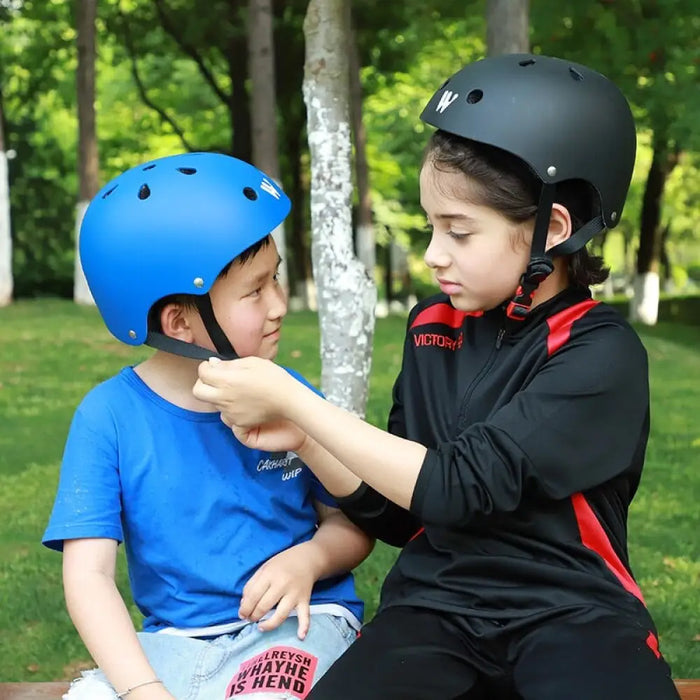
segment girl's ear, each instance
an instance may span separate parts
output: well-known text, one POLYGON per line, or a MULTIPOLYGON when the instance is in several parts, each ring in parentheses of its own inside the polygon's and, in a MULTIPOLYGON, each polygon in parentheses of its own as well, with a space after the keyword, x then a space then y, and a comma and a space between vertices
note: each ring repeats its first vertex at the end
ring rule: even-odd
POLYGON ((191 322, 191 310, 183 305, 178 303, 170 303, 165 305, 161 311, 160 318, 162 331, 167 336, 187 342, 193 342, 193 334, 191 322))
POLYGON ((566 207, 558 203, 553 203, 546 245, 546 251, 571 237, 572 229, 572 225, 570 213, 566 207))

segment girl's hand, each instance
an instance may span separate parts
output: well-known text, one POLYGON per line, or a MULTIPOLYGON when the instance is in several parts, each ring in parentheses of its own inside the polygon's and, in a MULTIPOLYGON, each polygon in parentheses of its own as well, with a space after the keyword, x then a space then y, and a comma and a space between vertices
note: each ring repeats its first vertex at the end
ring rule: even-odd
POLYGON ((232 424, 227 415, 222 412, 221 420, 230 427, 238 440, 247 447, 269 452, 299 452, 307 436, 300 428, 290 421, 283 420, 270 422, 263 425, 245 428, 232 424))
POLYGON ((200 400, 216 406, 220 411, 227 424, 242 427, 253 427, 272 421, 286 418, 285 409, 291 404, 294 390, 302 388, 301 384, 282 368, 270 361, 255 357, 248 357, 229 361, 223 361, 213 358, 200 364, 198 370, 199 378, 193 389, 194 396, 200 400))

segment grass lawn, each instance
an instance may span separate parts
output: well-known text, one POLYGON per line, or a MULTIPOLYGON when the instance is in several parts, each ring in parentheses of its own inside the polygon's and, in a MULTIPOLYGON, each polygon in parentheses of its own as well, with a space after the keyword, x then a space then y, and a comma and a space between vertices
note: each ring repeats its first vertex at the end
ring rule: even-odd
MULTIPOLYGON (((63 300, 22 301, 0 311, 0 584, 0 681, 70 679, 91 662, 65 611, 61 588, 61 557, 41 547, 40 540, 53 501, 64 439, 75 407, 90 387, 149 354, 150 350, 129 348, 110 338, 94 308, 82 308, 63 300)), ((700 327, 662 324, 652 329, 639 329, 650 357, 653 399, 652 432, 644 478, 630 515, 630 550, 634 569, 660 632, 661 646, 677 677, 700 677, 700 421, 700 327)), ((394 317, 378 320, 367 419, 383 427, 389 406, 391 385, 399 368, 405 319, 394 317)), ((279 360, 296 368, 317 385, 320 381, 317 318, 309 312, 289 315, 279 360)), ((358 587, 371 615, 376 607, 380 583, 397 552, 381 544, 359 570, 358 587)), ((119 561, 119 584, 123 591, 128 590, 123 557, 119 561)))

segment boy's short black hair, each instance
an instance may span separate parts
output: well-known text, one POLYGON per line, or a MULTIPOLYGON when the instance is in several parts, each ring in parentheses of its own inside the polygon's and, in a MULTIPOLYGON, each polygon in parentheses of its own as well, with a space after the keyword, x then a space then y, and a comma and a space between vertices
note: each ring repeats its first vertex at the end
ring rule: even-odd
MULTIPOLYGON (((162 333, 163 331, 160 319, 162 310, 169 304, 179 304, 186 308, 194 310, 197 308, 196 300, 197 295, 184 293, 169 295, 160 299, 154 303, 149 311, 148 318, 148 331, 153 332, 162 333)), ((232 260, 221 270, 217 276, 216 280, 226 277, 234 263, 244 264, 251 259, 261 250, 269 245, 272 239, 271 233, 267 236, 253 244, 232 260)))

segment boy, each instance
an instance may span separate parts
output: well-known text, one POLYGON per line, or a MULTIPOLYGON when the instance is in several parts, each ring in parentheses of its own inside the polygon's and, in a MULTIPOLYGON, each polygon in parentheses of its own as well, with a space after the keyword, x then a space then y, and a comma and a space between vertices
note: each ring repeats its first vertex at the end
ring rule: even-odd
POLYGON ((68 698, 193 699, 227 698, 250 694, 257 698, 304 698, 312 685, 354 639, 363 612, 349 573, 371 551, 371 540, 347 520, 303 463, 293 453, 273 454, 242 447, 213 406, 192 396, 199 358, 255 355, 270 360, 275 358, 287 303, 276 279, 280 259, 270 233, 289 212, 289 199, 262 173, 248 164, 225 155, 200 153, 170 156, 132 168, 105 186, 90 204, 81 227, 80 250, 87 281, 107 327, 118 339, 132 345, 145 343, 157 349, 154 355, 92 389, 77 409, 66 444, 57 497, 43 543, 63 552, 64 589, 70 616, 99 669, 72 685, 68 698), (117 545, 125 542, 133 598, 144 616, 144 631, 137 636, 114 580, 117 545))

